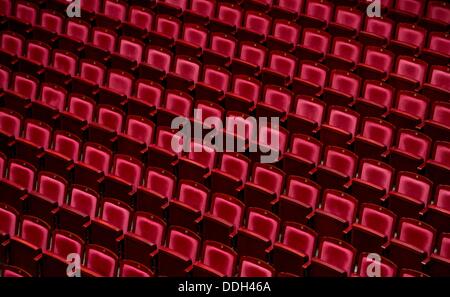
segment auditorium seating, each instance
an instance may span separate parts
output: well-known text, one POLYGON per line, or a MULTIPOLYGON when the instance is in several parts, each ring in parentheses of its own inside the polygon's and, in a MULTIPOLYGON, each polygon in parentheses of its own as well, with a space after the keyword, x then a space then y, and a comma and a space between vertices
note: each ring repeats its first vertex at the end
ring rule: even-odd
POLYGON ((80 255, 81 275, 98 277, 209 276, 271 277, 276 276, 372 276, 373 252, 379 256, 381 277, 449 276, 450 176, 450 8, 444 0, 409 0, 381 1, 381 17, 368 17, 365 9, 370 1, 282 0, 267 1, 189 0, 165 1, 81 0, 81 18, 66 16, 66 1, 0 0, 0 277, 67 276, 68 254, 80 255), (229 140, 237 141, 232 149, 218 150, 218 145, 229 140), (262 161, 269 151, 277 155, 269 165, 262 161), (179 116, 187 118, 181 125, 170 126, 179 116), (194 134, 196 126, 202 126, 202 135, 194 134), (278 124, 270 123, 270 117, 278 117, 278 124), (202 110, 201 118, 193 110, 202 110))

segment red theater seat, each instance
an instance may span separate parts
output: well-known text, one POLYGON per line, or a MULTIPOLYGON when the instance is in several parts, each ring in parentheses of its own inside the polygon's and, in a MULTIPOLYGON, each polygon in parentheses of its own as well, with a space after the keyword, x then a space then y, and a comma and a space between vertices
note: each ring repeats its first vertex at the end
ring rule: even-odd
POLYGON ((189 8, 184 11, 185 21, 190 22, 201 24, 207 24, 210 19, 214 17, 216 9, 216 2, 211 0, 191 0, 189 8))
POLYGON ((347 147, 349 143, 357 133, 359 128, 359 123, 360 115, 356 112, 346 107, 336 106, 330 106, 328 110, 328 119, 322 125, 319 132, 321 142, 327 145, 332 145, 344 147, 347 147))
POLYGON ((387 153, 390 165, 398 171, 405 170, 411 171, 413 172, 428 159, 431 149, 431 144, 432 142, 430 138, 424 134, 414 131, 415 130, 400 129, 397 138, 397 144, 389 149, 387 153))
POLYGON ((149 212, 164 218, 166 208, 167 208, 169 202, 175 194, 176 180, 176 176, 166 170, 155 167, 147 167, 144 177, 144 181, 143 185, 138 187, 136 199, 136 210, 149 212))
POLYGON ((9 264, 11 265, 18 266, 32 275, 37 275, 38 267, 39 255, 42 251, 47 249, 49 245, 51 236, 50 231, 50 226, 38 218, 30 216, 22 216, 19 236, 14 236, 10 238, 9 249, 10 250, 9 257, 9 264))
POLYGON ((201 56, 203 48, 206 48, 208 41, 208 31, 205 27, 195 24, 186 23, 183 27, 182 37, 175 42, 175 51, 177 55, 187 55, 195 58, 201 56))
POLYGON ((292 79, 297 71, 297 59, 296 57, 285 52, 279 51, 271 51, 268 57, 267 67, 263 68, 261 75, 263 83, 268 84, 273 84, 281 86, 287 86, 291 84, 292 79))
POLYGON ((184 10, 187 9, 189 1, 187 0, 163 0, 165 1, 160 1, 156 4, 156 8, 159 13, 165 13, 173 15, 177 17, 179 17, 184 10))
POLYGON ((170 127, 173 119, 177 117, 181 117, 188 118, 192 115, 193 99, 190 95, 182 91, 178 91, 174 89, 169 89, 165 91, 164 106, 157 110, 157 125, 170 127))
POLYGON ((428 64, 425 62, 414 57, 408 56, 398 56, 394 72, 390 73, 388 83, 394 87, 399 89, 414 90, 420 87, 424 82, 426 77, 428 64))
POLYGON ((358 252, 366 252, 370 253, 374 252, 378 253, 382 253, 382 246, 388 242, 393 237, 396 226, 397 216, 391 211, 375 204, 363 203, 361 206, 361 210, 359 216, 359 222, 352 224, 352 226, 346 230, 346 234, 350 236, 351 240, 350 241, 353 246, 358 249, 358 252))
POLYGON ((6 204, 0 203, 0 221, 2 225, 0 229, 0 240, 1 244, 0 251, 0 259, 2 262, 6 260, 6 251, 9 244, 6 240, 8 240, 12 236, 18 235, 17 234, 19 223, 19 214, 17 210, 10 206, 6 204))
POLYGON ((278 127, 277 121, 273 122, 273 117, 270 122, 264 122, 260 123, 257 133, 258 138, 258 142, 256 142, 255 134, 249 135, 250 140, 249 147, 250 155, 250 159, 254 162, 271 163, 278 162, 282 155, 286 151, 289 139, 288 134, 290 133, 282 127, 278 127))
POLYGON ((331 35, 324 31, 318 29, 310 28, 304 28, 301 39, 299 44, 297 44, 295 51, 296 56, 301 60, 306 59, 306 60, 319 61, 328 53, 331 42, 331 35))
POLYGON ((346 185, 347 191, 355 197, 358 197, 359 203, 368 202, 376 204, 381 204, 386 198, 393 185, 394 174, 394 170, 392 167, 385 163, 371 159, 362 159, 359 168, 358 177, 353 179, 346 185))
POLYGON ((24 130, 23 137, 16 138, 15 155, 17 158, 25 160, 38 167, 41 161, 44 154, 44 149, 49 148, 51 142, 52 132, 51 127, 44 123, 36 120, 30 119, 26 119, 24 125, 24 130))
POLYGON ((290 112, 294 96, 292 92, 286 88, 285 88, 269 84, 264 87, 262 101, 257 104, 256 109, 256 117, 279 117, 280 121, 284 121, 288 113, 290 112))
POLYGON ((275 276, 275 269, 271 266, 265 262, 255 258, 247 256, 242 256, 240 259, 239 270, 238 277, 271 277, 275 276))
POLYGON ((449 203, 450 199, 450 187, 447 185, 439 185, 436 189, 434 200, 434 204, 429 204, 426 209, 421 212, 421 219, 435 228, 439 233, 446 232, 450 232, 449 227, 445 223, 450 216, 450 207, 449 203))
POLYGON ((9 16, 11 13, 12 4, 10 0, 4 0, 0 2, 0 7, 2 8, 1 12, 2 11, 1 15, 4 16, 9 16))
POLYGON ((59 112, 64 111, 66 106, 67 92, 64 88, 58 85, 49 83, 42 83, 40 93, 40 100, 32 102, 31 111, 32 117, 48 124, 54 126, 59 116, 59 112))
POLYGON ((40 171, 37 180, 37 190, 29 193, 29 197, 27 201, 27 214, 35 216, 47 222, 51 226, 53 227, 57 207, 64 204, 67 192, 68 182, 61 177, 49 172, 40 171))
POLYGON ((355 221, 358 208, 358 202, 354 197, 339 191, 330 189, 326 189, 323 194, 322 205, 320 209, 315 209, 313 213, 310 213, 307 217, 308 225, 312 226, 317 233, 322 236, 331 236, 335 238, 343 238, 344 230, 348 227, 355 221))
POLYGON ((422 95, 409 91, 404 91, 402 90, 397 93, 396 103, 393 108, 391 108, 386 116, 387 120, 399 128, 404 128, 413 129, 423 121, 427 117, 429 108, 429 99, 422 95))
POLYGON ((334 8, 334 6, 332 2, 317 0, 310 0, 305 3, 304 13, 300 14, 299 21, 302 26, 307 27, 322 28, 327 27, 329 23, 332 19, 334 8))
POLYGON ((74 134, 83 139, 87 137, 88 124, 92 122, 94 117, 95 105, 96 104, 94 100, 88 97, 81 94, 74 93, 69 96, 67 105, 68 105, 67 111, 60 112, 60 124, 61 128, 74 134))
POLYGON ((51 50, 50 46, 42 42, 35 40, 28 40, 25 49, 25 55, 19 58, 18 65, 19 70, 29 74, 38 75, 42 74, 43 70, 42 68, 48 66, 49 64, 51 50))
POLYGON ((421 17, 424 12, 424 7, 425 5, 423 1, 417 0, 397 0, 393 8, 389 9, 389 16, 397 21, 405 21, 412 22, 416 20, 421 17))
POLYGON ((262 83, 253 77, 244 75, 234 75, 232 81, 232 85, 231 92, 225 93, 224 104, 226 109, 233 111, 248 112, 254 109, 255 105, 259 102, 262 89, 262 83))
POLYGON ((174 40, 178 39, 180 34, 182 25, 180 20, 172 16, 163 14, 157 14, 154 27, 154 30, 149 32, 149 36, 150 40, 152 40, 154 45, 169 48, 174 44, 174 40))
POLYGON ((4 92, 3 91, 8 89, 10 81, 11 76, 12 78, 11 71, 8 67, 7 67, 3 65, 0 65, 0 76, 1 80, 0 89, 0 94, 4 92))
POLYGON ((428 28, 432 31, 444 31, 450 22, 449 13, 450 15, 450 9, 445 1, 429 1, 427 6, 426 13, 419 21, 421 26, 428 28))
POLYGON ((149 79, 155 81, 163 80, 167 74, 170 70, 173 58, 173 53, 169 50, 165 48, 151 45, 146 48, 144 55, 144 62, 139 64, 139 74, 141 78, 149 79))
POLYGON ((88 229, 90 242, 94 244, 98 244, 114 252, 118 252, 120 248, 123 237, 122 235, 127 232, 130 228, 133 216, 133 209, 128 205, 118 200, 111 198, 103 198, 101 205, 100 214, 97 218, 92 218, 88 229))
POLYGON ((31 30, 31 34, 34 40, 35 39, 46 42, 50 41, 51 42, 56 35, 63 33, 64 27, 64 15, 54 10, 48 9, 44 9, 40 8, 40 19, 39 26, 37 23, 31 30))
POLYGON ((125 114, 122 110, 115 106, 103 104, 96 105, 96 121, 90 123, 87 131, 89 140, 103 145, 111 149, 117 140, 117 133, 122 132, 125 119, 125 114))
POLYGON ((0 187, 4 194, 0 199, 0 201, 10 205, 21 212, 25 209, 25 204, 28 197, 27 192, 31 191, 35 189, 35 183, 36 179, 37 171, 35 167, 29 163, 21 160, 15 159, 10 159, 7 170, 7 178, 1 180, 0 187))
POLYGON ((217 4, 216 16, 210 20, 210 30, 214 32, 232 33, 236 31, 236 28, 239 28, 241 25, 243 17, 243 12, 239 5, 232 3, 221 2, 217 4))
POLYGON ((445 66, 448 60, 450 53, 449 47, 450 41, 447 34, 443 32, 431 32, 427 35, 429 36, 427 46, 427 47, 421 50, 420 58, 424 60, 430 64, 436 64, 445 66))
MULTIPOLYGON (((301 27, 297 24, 291 21, 283 19, 275 19, 273 22, 271 33, 266 39, 266 43, 268 47, 273 50, 279 50, 290 51, 294 49, 299 40, 301 31, 301 27)), ((273 6, 271 13, 276 13, 273 6)))
POLYGON ((108 72, 105 84, 99 91, 99 103, 103 104, 107 104, 115 106, 122 109, 126 102, 126 98, 132 95, 133 91, 133 83, 134 77, 129 73, 116 69, 110 69, 108 72))
POLYGON ((419 27, 416 25, 405 23, 399 23, 396 32, 395 39, 390 41, 388 48, 396 54, 399 55, 401 54, 406 55, 416 55, 419 51, 425 44, 427 32, 426 29, 419 27))
POLYGON ((259 208, 251 207, 247 209, 247 222, 245 227, 239 228, 237 235, 237 243, 236 248, 240 256, 252 256, 261 259, 265 259, 273 247, 273 244, 277 241, 280 229, 280 218, 273 213, 259 208))
POLYGON ((212 197, 211 207, 207 213, 203 216, 202 227, 202 237, 206 239, 220 242, 229 245, 236 236, 238 228, 242 225, 244 216, 245 205, 241 201, 234 197, 220 193, 215 193, 212 197))
POLYGON ((372 258, 369 253, 362 253, 360 258, 356 275, 362 277, 397 277, 397 266, 393 262, 386 258, 382 257, 378 259, 372 258), (379 275, 378 273, 379 270, 379 275))
POLYGON ((165 169, 170 172, 174 172, 174 169, 178 162, 178 157, 180 157, 182 152, 183 147, 183 138, 179 135, 177 135, 177 131, 161 126, 157 128, 155 144, 149 146, 148 151, 147 164, 151 166, 159 167, 165 169), (173 143, 176 145, 172 148, 172 138, 176 138, 173 143))
POLYGON ((352 69, 360 60, 362 49, 362 44, 349 38, 337 37, 333 39, 331 52, 325 56, 323 63, 331 69, 341 69, 343 70, 352 69))
POLYGON ((446 184, 449 177, 450 172, 449 167, 450 169, 450 143, 442 141, 436 141, 433 148, 432 157, 428 160, 427 160, 422 169, 426 177, 428 177, 435 185, 442 184, 446 184))
POLYGON ((279 0, 278 2, 273 4, 270 10, 270 14, 275 18, 282 18, 286 19, 293 20, 297 19, 299 15, 303 10, 304 4, 307 2, 303 0, 296 0, 292 1, 288 0, 279 0))
POLYGON ((211 171, 215 166, 218 154, 213 147, 206 145, 201 144, 201 141, 194 140, 189 144, 190 150, 185 155, 179 158, 178 169, 178 177, 181 179, 187 179, 200 182, 203 182, 209 178, 211 171))
POLYGON ((342 6, 337 6, 334 11, 334 22, 331 22, 328 27, 327 30, 334 35, 347 36, 351 37, 358 34, 362 26, 364 15, 359 10, 352 7, 342 6))
POLYGON ((128 12, 127 21, 122 23, 122 29, 124 33, 132 36, 138 38, 142 39, 146 37, 146 33, 152 30, 155 17, 154 12, 149 8, 136 5, 130 5, 128 12))
POLYGON ((119 133, 117 141, 117 149, 118 153, 125 154, 129 155, 140 160, 142 160, 146 156, 147 152, 147 148, 149 144, 153 143, 154 136, 156 133, 156 125, 151 121, 143 117, 134 115, 127 116, 124 133, 119 133))
POLYGON ((438 252, 431 254, 431 256, 423 262, 424 266, 424 270, 431 276, 448 276, 450 271, 449 269, 450 267, 450 235, 449 233, 442 233, 437 248, 438 252))
POLYGON ((104 0, 103 4, 103 8, 100 12, 96 12, 95 19, 96 24, 105 27, 110 26, 115 29, 120 25, 120 23, 126 20, 127 13, 128 7, 126 1, 116 0, 104 0))
POLYGON ((290 221, 302 223, 306 223, 307 216, 312 213, 315 208, 319 205, 321 193, 321 187, 311 180, 301 177, 292 175, 288 177, 286 193, 280 196, 278 212, 282 221, 290 221))
POLYGON ((220 165, 216 168, 211 170, 211 189, 213 192, 217 192, 229 194, 235 196, 239 194, 248 178, 250 166, 250 160, 245 156, 241 154, 237 153, 222 153, 220 159, 220 165))
POLYGON ((365 49, 361 63, 356 64, 355 72, 361 77, 366 79, 384 80, 391 72, 394 64, 395 55, 391 52, 381 47, 367 46, 365 49))
POLYGON ((84 186, 73 184, 69 193, 69 197, 68 202, 60 207, 57 212, 57 220, 59 228, 72 232, 85 239, 88 225, 90 218, 96 217, 100 204, 100 198, 98 193, 84 186))
POLYGON ((210 43, 208 49, 204 49, 203 54, 203 60, 205 64, 211 64, 219 66, 227 66, 234 57, 236 52, 237 44, 237 40, 231 35, 219 32, 211 32, 210 37, 210 43))
POLYGON ((431 181, 424 177, 410 172, 399 172, 397 176, 396 189, 389 193, 388 202, 389 208, 400 217, 418 218, 420 213, 429 203, 431 199, 432 187, 433 185, 431 181))
POLYGON ((18 72, 14 72, 12 80, 9 90, 5 91, 3 98, 5 107, 16 111, 24 116, 28 114, 30 106, 30 101, 33 101, 37 99, 39 87, 39 81, 37 78, 27 74, 18 72))
POLYGON ((70 263, 71 258, 68 256, 78 255, 80 256, 84 254, 84 242, 81 238, 74 234, 64 230, 54 230, 52 237, 52 243, 50 249, 46 251, 43 251, 41 262, 41 276, 48 277, 63 277, 68 276, 67 268, 70 263))
POLYGON ((365 80, 363 86, 362 95, 354 101, 351 105, 361 116, 372 117, 382 117, 387 111, 391 109, 394 101, 394 88, 387 84, 380 81, 372 80, 365 80))
POLYGON ((29 26, 32 26, 36 24, 38 17, 38 13, 39 9, 37 5, 36 4, 25 1, 17 1, 15 4, 15 15, 14 19, 23 23, 24 23, 29 26))
POLYGON ((89 41, 90 31, 91 31, 91 27, 90 23, 81 19, 76 18, 72 18, 66 21, 65 34, 58 35, 57 43, 59 48, 65 50, 72 52, 75 54, 79 54, 83 49, 83 45, 89 41))
POLYGON ((406 268, 420 270, 421 268, 421 261, 425 260, 432 253, 432 249, 434 245, 436 234, 435 229, 428 225, 420 221, 409 218, 401 218, 398 227, 398 237, 390 240, 387 244, 383 246, 385 255, 391 260, 400 268, 406 268))
POLYGON ((329 70, 326 66, 313 61, 301 60, 299 64, 299 68, 297 76, 293 78, 292 85, 292 89, 295 94, 300 94, 299 93, 312 96, 319 96, 327 83, 327 78, 329 70))
POLYGON ((384 154, 388 151, 391 146, 393 142, 394 136, 394 127, 393 125, 378 118, 367 117, 363 119, 362 127, 360 134, 357 135, 352 142, 353 150, 360 158, 364 158, 381 159, 384 154))
POLYGON ((108 29, 103 27, 95 27, 90 31, 92 31, 91 36, 90 43, 84 45, 83 51, 86 57, 87 58, 97 60, 102 63, 106 63, 108 61, 110 54, 114 52, 116 48, 116 44, 118 39, 117 33, 113 30, 108 29))
POLYGON ((299 95, 296 102, 294 111, 288 114, 287 121, 287 128, 290 133, 298 133, 307 134, 313 136, 316 134, 324 119, 326 108, 326 103, 314 97, 305 95, 299 95))
POLYGON ((14 65, 17 61, 17 57, 23 56, 22 55, 25 42, 24 37, 14 32, 10 31, 3 31, 0 38, 1 43, 0 52, 0 60, 3 65, 10 67, 14 65))
POLYGON ((96 191, 99 191, 100 184, 103 182, 104 175, 109 173, 112 161, 112 152, 105 147, 99 144, 91 142, 85 142, 83 150, 83 158, 81 162, 76 162, 74 170, 73 182, 76 184, 84 185, 96 191))
POLYGON ((450 111, 450 105, 448 102, 439 101, 432 103, 431 110, 431 114, 428 120, 424 121, 420 128, 421 128, 424 133, 429 136, 434 140, 443 140, 443 141, 447 140, 450 133, 450 121, 449 123, 448 118, 450 111))
POLYGON ((21 115, 9 109, 1 108, 0 111, 0 136, 2 141, 1 144, 1 150, 7 153, 13 148, 14 144, 14 139, 20 136, 22 128, 23 123, 23 119, 21 115))
POLYGON ((92 13, 96 13, 101 11, 102 7, 102 0, 81 0, 81 8, 87 12, 92 13))
POLYGON ((166 80, 167 80, 167 87, 172 89, 176 89, 188 92, 194 89, 194 85, 199 79, 201 68, 201 63, 193 58, 188 56, 176 56, 172 70, 172 72, 168 73, 166 80))
POLYGON ((277 204, 285 182, 285 173, 272 165, 256 163, 253 168, 251 181, 246 181, 244 189, 244 200, 247 207, 259 207, 265 209, 270 210, 277 204))
POLYGON ((140 116, 149 119, 153 118, 156 112, 156 109, 161 107, 162 105, 164 89, 162 85, 153 81, 148 79, 144 79, 140 78, 135 81, 134 96, 128 97, 127 106, 128 110, 128 114, 140 116))
POLYGON ((133 37, 121 36, 118 41, 117 52, 111 55, 111 67, 121 69, 125 71, 133 71, 137 69, 137 64, 139 64, 142 60, 145 46, 143 42, 133 37))
POLYGON ((317 233, 313 230, 303 225, 291 222, 285 223, 282 238, 280 241, 275 243, 271 255, 273 264, 277 271, 292 273, 299 275, 303 275, 303 271, 302 266, 310 260, 314 255, 317 239, 317 233))
POLYGON ((356 249, 347 243, 337 239, 329 237, 323 237, 319 243, 319 251, 318 256, 311 259, 311 261, 304 265, 307 276, 337 277, 338 276, 348 276, 352 273, 356 255, 356 249))
POLYGON ((192 276, 197 277, 204 277, 209 276, 218 277, 222 277, 226 276, 229 277, 234 275, 238 256, 236 252, 230 247, 218 242, 208 240, 204 242, 203 247, 203 254, 200 261, 195 262, 193 266, 189 268, 189 272, 192 276))
POLYGON ((244 17, 243 21, 243 25, 237 29, 236 36, 239 40, 247 40, 255 42, 261 42, 265 40, 270 31, 272 23, 271 17, 259 11, 247 10, 244 17))
POLYGON ((130 156, 119 154, 115 154, 111 174, 106 175, 103 184, 104 189, 103 194, 107 197, 113 197, 132 205, 137 188, 141 183, 143 172, 143 165, 141 161, 130 156))
POLYGON ((209 204, 209 199, 210 193, 208 188, 201 184, 190 180, 180 180, 176 197, 173 198, 170 202, 168 210, 168 221, 170 225, 178 225, 196 231, 202 219, 203 214, 205 213, 209 204))
POLYGON ((333 188, 342 189, 345 184, 355 175, 356 171, 358 158, 356 154, 348 150, 333 146, 327 146, 325 150, 323 163, 310 171, 310 173, 323 188, 333 188))
POLYGON ((209 100, 215 102, 220 102, 223 98, 224 94, 229 90, 231 78, 231 73, 226 69, 219 66, 213 65, 205 65, 203 68, 203 77, 202 81, 197 82, 195 88, 195 96, 196 100, 209 100))
POLYGON ((450 80, 450 68, 442 66, 436 65, 430 66, 430 71, 428 77, 428 82, 424 83, 420 91, 423 94, 429 98, 433 102, 440 101, 444 101, 450 94, 450 86, 449 88, 450 80))
POLYGON ((81 276, 112 277, 116 276, 118 268, 118 258, 116 254, 109 250, 105 248, 98 245, 92 244, 88 244, 85 248, 86 251, 83 266, 81 266, 81 276))
POLYGON ((247 41, 242 41, 239 46, 237 50, 238 53, 235 58, 232 58, 230 68, 233 74, 245 74, 251 76, 258 74, 261 69, 266 65, 266 60, 268 55, 267 50, 264 46, 258 43, 247 41))
POLYGON ((122 250, 124 259, 132 260, 141 263, 147 267, 151 267, 153 263, 154 258, 157 254, 158 248, 162 246, 164 242, 167 225, 161 218, 157 217, 150 213, 138 211, 135 214, 133 219, 132 228, 129 232, 125 233, 122 250))
POLYGON ((292 137, 290 143, 291 146, 288 152, 284 153, 282 157, 283 170, 286 174, 291 175, 296 175, 303 176, 307 177, 309 172, 319 164, 322 157, 323 144, 318 140, 310 136, 303 134, 292 134, 292 137))
POLYGON ((0 266, 1 270, 0 275, 3 277, 31 277, 31 275, 29 273, 18 267, 9 265, 2 265, 0 266))
POLYGON ((172 226, 168 232, 166 246, 160 248, 158 256, 158 271, 160 275, 173 276, 185 276, 187 272, 187 268, 198 259, 199 250, 200 250, 201 241, 200 237, 193 232, 185 228, 177 226, 172 226))
MULTIPOLYGON (((79 75, 72 78, 72 88, 74 92, 84 94, 87 96, 95 96, 98 91, 98 87, 103 85, 104 83, 106 71, 106 67, 102 64, 95 60, 85 59, 80 60, 79 75)), ((72 70, 75 72, 75 69, 72 70)))
POLYGON ((121 260, 120 262, 119 275, 121 277, 153 277, 154 273, 148 268, 137 262, 129 260, 121 260))
POLYGON ((347 71, 341 70, 332 70, 330 75, 328 87, 324 88, 322 98, 324 102, 330 105, 337 105, 346 106, 353 102, 358 96, 359 98, 361 84, 362 80, 359 76, 353 73, 347 71))

